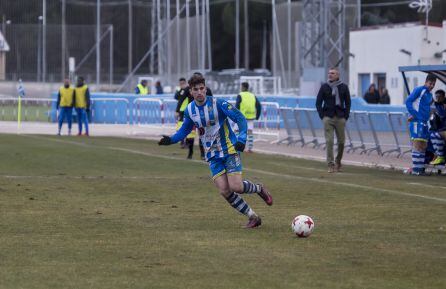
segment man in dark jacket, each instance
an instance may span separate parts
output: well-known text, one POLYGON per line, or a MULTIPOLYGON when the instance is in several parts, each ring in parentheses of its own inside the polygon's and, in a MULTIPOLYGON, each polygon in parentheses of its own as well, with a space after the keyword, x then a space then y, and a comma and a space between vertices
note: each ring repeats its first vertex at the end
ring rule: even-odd
POLYGON ((343 154, 345 141, 345 124, 349 117, 350 112, 351 102, 348 86, 339 80, 339 70, 336 68, 330 68, 328 75, 328 82, 322 85, 318 93, 316 103, 316 107, 320 118, 323 120, 326 143, 327 154, 328 172, 332 173, 340 171, 341 167, 341 162, 343 154), (334 143, 334 131, 336 134, 338 149, 336 159, 334 159, 333 149, 334 143))

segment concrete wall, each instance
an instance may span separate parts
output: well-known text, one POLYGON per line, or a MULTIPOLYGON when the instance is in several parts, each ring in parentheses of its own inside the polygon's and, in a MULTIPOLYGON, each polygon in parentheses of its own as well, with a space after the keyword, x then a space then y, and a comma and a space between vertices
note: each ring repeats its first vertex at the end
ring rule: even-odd
MULTIPOLYGON (((362 96, 361 84, 359 78, 359 74, 370 74, 371 83, 376 83, 376 74, 386 74, 386 79, 385 86, 388 89, 392 104, 402 104, 407 95, 404 89, 404 83, 401 75, 398 71, 398 67, 402 66, 424 64, 441 64, 443 59, 433 56, 444 48, 444 37, 446 31, 440 27, 428 27, 428 38, 426 42, 426 30, 425 26, 418 24, 403 24, 405 25, 381 26, 352 31, 350 33, 350 81, 349 83, 352 94, 362 96), (408 53, 401 52, 402 49, 406 50, 408 53)), ((424 82, 425 73, 412 73, 408 75, 411 89, 415 86, 420 85, 424 82)))

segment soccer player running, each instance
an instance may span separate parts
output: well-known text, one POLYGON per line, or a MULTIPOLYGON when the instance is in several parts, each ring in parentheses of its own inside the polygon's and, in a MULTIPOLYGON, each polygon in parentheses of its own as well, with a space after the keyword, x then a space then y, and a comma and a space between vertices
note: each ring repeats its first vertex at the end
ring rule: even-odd
POLYGON ((428 74, 424 85, 416 88, 412 92, 406 100, 406 106, 409 113, 409 123, 410 136, 413 144, 412 151, 412 160, 413 164, 411 174, 416 175, 425 175, 425 157, 429 135, 428 123, 430 116, 431 106, 433 99, 431 92, 435 86, 436 78, 434 74, 428 74))
POLYGON ((242 166, 239 153, 244 150, 246 141, 247 129, 247 123, 245 117, 234 107, 226 101, 221 99, 217 100, 210 96, 206 96, 206 92, 205 79, 200 75, 194 74, 189 81, 189 85, 191 93, 194 99, 187 107, 184 113, 184 122, 179 131, 172 136, 165 136, 159 141, 159 145, 170 145, 176 143, 182 139, 191 131, 194 126, 198 127, 199 134, 204 146, 206 159, 209 164, 213 180, 220 193, 234 209, 247 216, 249 220, 245 227, 248 228, 254 228, 261 225, 261 219, 247 203, 243 199, 240 194, 257 194, 264 200, 267 205, 271 206, 273 202, 272 197, 266 188, 261 184, 255 184, 248 180, 242 180, 242 166), (228 118, 237 123, 239 130, 239 136, 235 135, 228 122, 228 118))

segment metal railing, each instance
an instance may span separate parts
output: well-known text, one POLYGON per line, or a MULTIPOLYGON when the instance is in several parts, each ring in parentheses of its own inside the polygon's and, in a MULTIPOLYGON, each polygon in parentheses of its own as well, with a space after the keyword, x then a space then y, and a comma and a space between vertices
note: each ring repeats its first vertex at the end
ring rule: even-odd
MULTIPOLYGON (((411 144, 408 129, 407 117, 405 113, 352 111, 349 119, 346 123, 346 141, 345 148, 348 153, 358 152, 361 154, 370 154, 374 152, 381 156, 389 155, 395 153, 398 158, 410 151, 411 144)), ((303 146, 311 145, 315 148, 323 148, 325 144, 323 125, 315 109, 281 107, 280 112, 285 130, 286 136, 277 143, 292 145, 299 144, 303 146)))

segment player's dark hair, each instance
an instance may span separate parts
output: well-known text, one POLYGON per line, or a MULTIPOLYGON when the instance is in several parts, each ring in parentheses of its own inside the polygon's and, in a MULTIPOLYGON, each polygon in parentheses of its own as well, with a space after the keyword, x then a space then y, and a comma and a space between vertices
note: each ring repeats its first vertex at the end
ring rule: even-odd
POLYGON ((435 95, 439 94, 441 96, 445 97, 445 91, 441 89, 440 89, 436 91, 435 94, 435 95))
POLYGON ((147 83, 147 80, 145 79, 144 78, 141 82, 141 84, 147 83))
POLYGON ((204 75, 202 73, 197 71, 198 72, 194 72, 193 75, 197 75, 202 76, 204 75))
POLYGON ((201 84, 205 85, 205 81, 204 77, 200 74, 200 75, 194 73, 190 79, 189 79, 188 83, 191 88, 197 85, 201 84))
POLYGON ((247 82, 242 82, 241 85, 242 89, 246 90, 246 92, 249 88, 249 83, 247 82))
POLYGON ((79 80, 77 81, 84 81, 84 78, 81 76, 80 75, 77 79, 79 80))
POLYGON ((435 82, 437 78, 434 74, 430 73, 429 73, 426 78, 426 82, 435 82))
POLYGON ((185 81, 187 80, 183 77, 182 77, 178 80, 181 81, 185 81))

